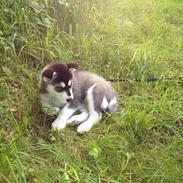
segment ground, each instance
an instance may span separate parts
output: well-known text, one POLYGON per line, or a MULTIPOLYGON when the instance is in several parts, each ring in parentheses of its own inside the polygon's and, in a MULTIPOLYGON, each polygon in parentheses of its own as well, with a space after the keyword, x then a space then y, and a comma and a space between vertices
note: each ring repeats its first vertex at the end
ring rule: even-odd
POLYGON ((0 91, 0 182, 35 182, 43 183, 47 182, 116 183, 126 182, 137 183, 150 182, 155 183, 163 182, 178 183, 183 182, 183 83, 179 77, 183 72, 183 0, 123 0, 71 1, 27 0, 21 1, 1 0, 0 5, 0 91), (67 63, 72 62, 80 64, 81 68, 101 75, 107 79, 124 79, 112 83, 118 94, 120 106, 117 112, 111 115, 105 114, 103 119, 88 133, 83 135, 77 134, 75 127, 68 127, 62 132, 51 131, 50 125, 54 118, 44 115, 40 108, 37 86, 41 68, 51 62, 67 63), (144 82, 148 78, 160 78, 155 82, 144 82), (165 79, 170 76, 174 79, 165 79))

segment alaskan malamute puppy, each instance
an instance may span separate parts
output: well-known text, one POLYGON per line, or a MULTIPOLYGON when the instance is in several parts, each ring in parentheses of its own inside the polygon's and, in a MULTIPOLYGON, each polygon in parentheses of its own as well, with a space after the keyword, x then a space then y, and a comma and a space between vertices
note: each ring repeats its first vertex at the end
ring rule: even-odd
POLYGON ((52 124, 52 128, 58 130, 63 130, 67 124, 75 124, 79 125, 77 129, 77 133, 84 133, 89 131, 95 123, 96 124, 102 117, 102 112, 113 112, 118 108, 117 98, 116 94, 110 83, 103 78, 95 74, 89 72, 81 71, 77 64, 63 64, 58 63, 54 64, 51 64, 44 67, 41 73, 39 84, 39 88, 41 93, 40 96, 43 108, 50 108, 55 110, 49 111, 53 114, 58 114, 57 118, 56 118, 52 124), (80 111, 80 113, 75 115, 73 114, 77 111, 80 111))

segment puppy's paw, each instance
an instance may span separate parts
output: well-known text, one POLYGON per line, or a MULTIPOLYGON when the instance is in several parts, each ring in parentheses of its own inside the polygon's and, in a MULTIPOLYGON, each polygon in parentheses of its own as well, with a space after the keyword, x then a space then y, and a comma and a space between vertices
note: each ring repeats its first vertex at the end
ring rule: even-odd
POLYGON ((70 118, 67 122, 68 125, 73 126, 78 125, 85 121, 88 117, 88 113, 84 112, 80 113, 82 114, 75 115, 70 118))
POLYGON ((82 124, 78 126, 77 131, 77 132, 81 134, 86 133, 91 129, 91 125, 87 123, 83 122, 85 123, 82 123, 82 124))
POLYGON ((66 124, 67 123, 64 123, 56 119, 52 124, 51 127, 52 125, 52 129, 61 131, 62 130, 65 128, 66 124))
POLYGON ((82 122, 80 122, 76 119, 73 117, 75 116, 71 117, 67 122, 67 125, 71 126, 75 126, 81 123, 82 122))
POLYGON ((77 121, 73 121, 68 123, 67 124, 67 125, 73 127, 78 125, 80 123, 77 121))

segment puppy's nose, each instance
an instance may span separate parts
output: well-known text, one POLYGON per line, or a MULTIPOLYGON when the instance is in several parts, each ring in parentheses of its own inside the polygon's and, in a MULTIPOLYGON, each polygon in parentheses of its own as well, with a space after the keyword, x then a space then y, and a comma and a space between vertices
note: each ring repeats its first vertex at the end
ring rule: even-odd
POLYGON ((68 102, 72 101, 72 98, 68 98, 67 101, 68 102))

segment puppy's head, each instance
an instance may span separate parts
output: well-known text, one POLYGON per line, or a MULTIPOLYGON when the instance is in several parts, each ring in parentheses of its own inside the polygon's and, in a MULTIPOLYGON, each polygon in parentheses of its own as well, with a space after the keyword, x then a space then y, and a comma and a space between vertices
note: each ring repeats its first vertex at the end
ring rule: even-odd
POLYGON ((56 64, 52 64, 48 65, 44 68, 43 69, 41 75, 41 82, 43 86, 44 86, 46 91, 50 93, 51 95, 55 95, 59 96, 59 98, 66 102, 70 102, 73 98, 72 85, 72 71, 76 69, 79 69, 79 65, 75 64, 62 64, 58 63, 56 64))

